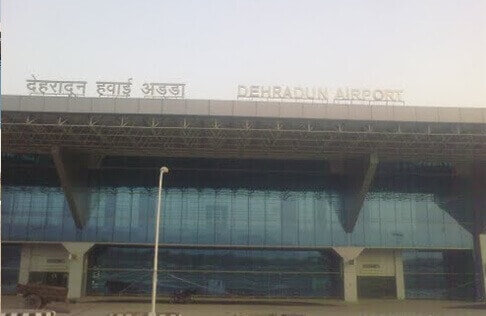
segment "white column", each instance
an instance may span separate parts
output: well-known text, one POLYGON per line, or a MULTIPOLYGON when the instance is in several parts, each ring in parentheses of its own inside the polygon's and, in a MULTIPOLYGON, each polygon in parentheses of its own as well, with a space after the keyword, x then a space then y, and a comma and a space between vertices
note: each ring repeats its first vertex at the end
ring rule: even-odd
MULTIPOLYGON (((481 254, 482 274, 483 284, 482 289, 486 289, 486 234, 480 234, 479 237, 480 250, 481 254)), ((486 298, 486 293, 482 293, 484 298, 485 296, 486 298)))
POLYGON ((401 300, 405 299, 405 292, 404 277, 403 264, 402 255, 402 251, 400 250, 396 250, 394 251, 395 263, 395 271, 396 287, 396 291, 397 299, 401 300))
POLYGON ((62 244, 68 252, 68 270, 69 274, 68 279, 68 299, 77 299, 85 295, 86 282, 87 258, 86 254, 89 250, 95 243, 77 242, 67 242, 62 244))
POLYGON ((30 244, 22 244, 21 249, 20 261, 19 272, 19 276, 18 283, 23 284, 27 284, 28 282, 30 269, 31 253, 32 249, 30 244))
POLYGON ((343 278, 344 300, 347 302, 355 302, 358 300, 357 285, 357 277, 356 260, 359 255, 363 250, 363 247, 334 247, 333 249, 341 256, 342 260, 343 278))

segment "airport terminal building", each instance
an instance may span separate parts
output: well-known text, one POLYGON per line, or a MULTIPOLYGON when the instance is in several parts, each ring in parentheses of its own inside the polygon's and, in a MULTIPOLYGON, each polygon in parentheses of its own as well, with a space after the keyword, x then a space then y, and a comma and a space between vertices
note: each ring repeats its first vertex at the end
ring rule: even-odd
POLYGON ((102 295, 142 295, 150 293, 159 168, 166 165, 171 171, 164 177, 163 202, 159 258, 159 292, 161 296, 178 289, 196 288, 201 295, 215 296, 336 298, 351 301, 368 298, 485 300, 486 255, 486 109, 371 105, 240 101, 26 96, 2 95, 2 184, 1 188, 2 292, 13 292, 17 283, 37 282, 67 286, 69 298, 102 295))

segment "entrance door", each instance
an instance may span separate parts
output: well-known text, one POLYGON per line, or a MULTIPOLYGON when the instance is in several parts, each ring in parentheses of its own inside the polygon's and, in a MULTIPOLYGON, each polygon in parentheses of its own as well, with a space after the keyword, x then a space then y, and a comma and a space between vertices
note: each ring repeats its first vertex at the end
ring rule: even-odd
POLYGON ((396 299, 397 297, 396 272, 394 251, 387 249, 365 249, 358 258, 357 277, 357 282, 358 298, 391 299, 396 299))
POLYGON ((357 276, 358 296, 360 298, 374 298, 387 299, 385 298, 394 299, 397 297, 396 290, 396 281, 395 277, 385 276, 357 276))

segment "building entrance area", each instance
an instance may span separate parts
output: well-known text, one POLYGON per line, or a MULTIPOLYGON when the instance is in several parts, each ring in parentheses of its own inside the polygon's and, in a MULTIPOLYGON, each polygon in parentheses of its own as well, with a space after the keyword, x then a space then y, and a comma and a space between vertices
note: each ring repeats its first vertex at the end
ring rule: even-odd
MULTIPOLYGON (((319 297, 340 298, 342 294, 342 282, 340 268, 340 258, 331 249, 314 251, 207 249, 159 249, 159 281, 158 294, 169 294, 179 290, 194 289, 198 294, 216 296, 300 297, 319 297)), ((148 294, 151 289, 151 269, 153 250, 149 248, 98 246, 91 250, 89 257, 87 288, 88 295, 148 294)))
MULTIPOLYGON (((196 291, 197 295, 220 297, 226 296, 291 298, 296 297, 342 299, 345 292, 342 266, 343 260, 333 249, 305 250, 169 248, 161 247, 159 254, 159 275, 158 294, 169 295, 176 291, 190 289, 196 291)), ((77 262, 69 259, 68 252, 59 244, 18 244, 2 244, 2 293, 14 294, 17 284, 31 282, 49 285, 79 287, 82 295, 94 296, 131 295, 147 295, 151 292, 153 249, 147 246, 95 245, 86 253, 87 264, 79 270, 69 270, 79 272, 80 280, 86 278, 81 284, 69 284, 68 266, 77 262)), ((363 249, 354 262, 357 299, 433 299, 472 300, 474 292, 473 256, 471 250, 429 250, 371 249, 363 249)))
MULTIPOLYGON (((354 200, 342 186, 351 180, 330 162, 314 161, 289 162, 281 161, 174 158, 162 160, 177 170, 177 175, 167 179, 163 194, 163 217, 160 240, 159 295, 168 295, 178 290, 192 289, 205 296, 288 297, 333 298, 354 301, 361 299, 472 299, 474 292, 473 238, 470 232, 472 217, 458 200, 451 200, 447 193, 455 187, 449 166, 382 163, 377 167, 375 178, 359 212, 348 213, 354 200), (300 172, 290 172, 297 165, 300 172)), ((89 215, 83 228, 77 228, 65 195, 56 177, 54 163, 50 157, 9 155, 3 157, 10 167, 4 170, 2 192, 2 291, 14 293, 17 283, 33 282, 46 284, 67 285, 69 298, 77 299, 85 295, 148 295, 151 289, 154 233, 154 210, 157 204, 158 192, 153 167, 162 165, 160 158, 104 157, 102 168, 87 171, 89 183, 89 215)))
POLYGON ((396 279, 395 277, 383 276, 357 276, 358 298, 367 298, 390 299, 397 299, 396 279))
POLYGON ((357 260, 357 286, 358 298, 389 299, 403 298, 403 281, 397 284, 397 278, 402 280, 403 271, 401 263, 400 252, 386 249, 382 250, 372 249, 365 249, 360 255, 357 260))
POLYGON ((365 249, 356 260, 357 288, 358 299, 438 299, 465 300, 472 299, 474 290, 473 256, 471 250, 404 250, 382 249, 365 249))

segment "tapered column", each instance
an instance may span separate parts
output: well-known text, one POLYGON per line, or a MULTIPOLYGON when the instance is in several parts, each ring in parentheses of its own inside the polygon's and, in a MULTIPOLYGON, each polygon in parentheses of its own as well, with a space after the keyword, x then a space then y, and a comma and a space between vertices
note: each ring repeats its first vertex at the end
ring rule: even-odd
POLYGON ((20 261, 19 272, 19 276, 18 283, 21 284, 27 284, 29 279, 30 266, 31 256, 31 245, 29 244, 23 244, 21 247, 20 261))
POLYGON ((62 188, 69 206, 72 216, 77 228, 83 228, 89 217, 89 199, 88 168, 98 167, 103 156, 80 153, 69 149, 56 146, 51 149, 52 155, 62 188))
POLYGON ((473 212, 474 216, 473 231, 474 258, 475 274, 475 301, 486 301, 486 163, 480 163, 476 162, 473 166, 472 193, 473 191, 473 212))
POLYGON ((86 278, 88 262, 87 261, 87 253, 92 247, 95 243, 75 242, 67 242, 62 244, 68 252, 68 270, 69 274, 68 279, 68 299, 77 299, 84 296, 86 287, 86 278))
POLYGON ((340 212, 340 220, 344 230, 348 233, 352 233, 356 224, 358 218, 367 194, 370 189, 375 176, 379 161, 377 154, 373 153, 366 157, 359 159, 336 161, 331 161, 331 173, 339 174, 343 176, 345 183, 343 190, 343 206, 340 212))
POLYGON ((343 286, 344 294, 344 300, 347 302, 355 302, 358 300, 357 283, 357 277, 356 260, 359 255, 363 250, 365 248, 359 247, 333 247, 334 251, 340 255, 342 259, 343 286))

